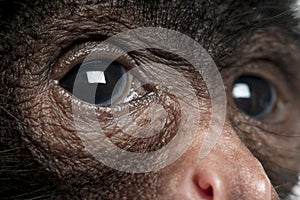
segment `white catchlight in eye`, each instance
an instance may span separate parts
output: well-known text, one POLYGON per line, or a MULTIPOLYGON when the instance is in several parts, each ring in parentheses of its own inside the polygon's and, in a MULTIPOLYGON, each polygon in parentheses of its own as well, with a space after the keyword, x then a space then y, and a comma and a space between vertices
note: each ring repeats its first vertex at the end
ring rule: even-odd
POLYGON ((250 98, 251 96, 250 89, 248 85, 244 83, 238 83, 234 85, 232 93, 234 98, 250 98))
POLYGON ((87 71, 86 74, 87 74, 87 78, 89 83, 99 83, 106 84, 106 82, 105 75, 103 71, 87 71))

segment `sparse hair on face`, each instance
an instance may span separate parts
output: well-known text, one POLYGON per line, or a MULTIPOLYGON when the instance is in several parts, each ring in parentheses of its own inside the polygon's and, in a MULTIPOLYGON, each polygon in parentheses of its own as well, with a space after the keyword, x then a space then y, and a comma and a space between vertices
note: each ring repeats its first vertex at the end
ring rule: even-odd
MULTIPOLYGON (((258 118, 246 115, 237 108, 233 100, 228 100, 227 122, 224 128, 232 141, 240 141, 241 153, 237 152, 232 153, 232 160, 225 156, 226 152, 216 148, 216 162, 220 156, 229 163, 247 160, 243 155, 251 157, 252 164, 259 161, 281 199, 287 197, 298 180, 300 159, 299 124, 300 115, 298 108, 300 97, 300 61, 299 20, 294 0, 260 1, 236 1, 232 0, 220 1, 149 0, 131 1, 126 0, 114 1, 65 0, 61 1, 31 0, 0 0, 0 175, 0 197, 4 199, 162 199, 169 198, 181 176, 188 167, 196 163, 205 169, 206 165, 191 156, 184 155, 175 163, 158 172, 130 174, 107 167, 86 153, 74 130, 69 103, 73 97, 59 84, 54 85, 53 80, 58 82, 84 59, 80 58, 91 46, 126 30, 142 27, 161 27, 177 31, 190 37, 202 45, 216 63, 224 81, 226 93, 230 99, 232 86, 238 77, 260 75, 273 83, 280 99, 277 110, 270 114, 276 115, 284 109, 288 110, 283 117, 258 118), (63 61, 70 59, 69 53, 77 52, 78 58, 66 65, 63 61)), ((163 127, 167 135, 161 135, 147 144, 140 140, 129 140, 127 135, 118 135, 118 131, 109 120, 112 113, 102 111, 102 119, 112 140, 119 145, 134 151, 140 147, 144 150, 154 149, 164 145, 163 141, 171 138, 173 132, 168 129, 177 130, 180 119, 176 102, 169 105, 159 98, 159 91, 148 86, 144 87, 156 95, 146 106, 142 101, 131 106, 141 105, 130 114, 136 117, 148 108, 152 101, 156 101, 167 108, 169 126, 163 127)), ((184 62, 172 55, 156 50, 143 50, 129 54, 125 64, 134 63, 139 66, 149 66, 148 72, 158 63, 162 66, 187 66, 184 62)), ((178 67, 180 72, 191 82, 200 100, 203 99, 205 107, 202 112, 207 116, 211 105, 199 78, 193 71, 178 67)), ((92 129, 88 120, 82 120, 82 129, 87 132, 92 129)), ((92 105, 79 102, 84 112, 92 105)), ((218 163, 218 172, 222 172, 223 163, 218 163)), ((172 100, 176 97, 162 93, 172 100)), ((232 196, 231 200, 244 197, 232 196)), ((148 120, 141 118, 141 124, 148 120)), ((228 184, 235 184, 234 178, 228 184)))

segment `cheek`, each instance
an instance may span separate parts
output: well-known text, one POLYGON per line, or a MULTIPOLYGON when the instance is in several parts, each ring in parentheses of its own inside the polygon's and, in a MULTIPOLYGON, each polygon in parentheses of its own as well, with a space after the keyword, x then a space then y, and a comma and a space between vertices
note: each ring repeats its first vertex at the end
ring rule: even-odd
MULTIPOLYGON (((199 158, 199 149, 202 142, 194 142, 193 146, 177 161, 167 168, 161 171, 163 186, 161 189, 163 194, 167 196, 180 197, 185 197, 181 199, 272 199, 278 199, 263 168, 259 162, 248 150, 230 127, 230 125, 226 125, 224 130, 219 139, 217 144, 208 155, 202 159, 199 158)), ((198 141, 203 141, 203 138, 198 137, 198 141)))
MULTIPOLYGON (((29 100, 16 104, 18 105, 17 109, 21 111, 21 114, 24 118, 24 132, 22 132, 23 141, 25 145, 31 152, 35 160, 39 162, 45 168, 56 176, 61 177, 71 175, 75 172, 88 171, 95 163, 91 157, 83 151, 83 147, 79 139, 76 134, 76 128, 73 122, 73 117, 71 113, 72 108, 69 103, 71 99, 61 94, 57 87, 50 81, 47 81, 40 83, 39 88, 35 87, 35 94, 29 100), (87 163, 88 163, 87 167, 82 167, 87 163), (36 92, 36 91, 44 90, 41 92, 36 92), (73 164, 77 162, 77 166, 73 164)), ((28 96, 29 90, 25 89, 17 96, 28 96)))

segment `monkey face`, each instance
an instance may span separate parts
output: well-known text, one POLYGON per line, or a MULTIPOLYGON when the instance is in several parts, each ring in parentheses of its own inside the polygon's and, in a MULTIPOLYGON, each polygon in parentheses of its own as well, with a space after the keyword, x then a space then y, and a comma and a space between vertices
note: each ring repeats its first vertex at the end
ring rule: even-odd
POLYGON ((66 0, 61 2, 27 2, 23 4, 3 1, 2 5, 15 11, 14 15, 2 9, 1 74, 1 133, 0 137, 1 167, 1 195, 8 199, 25 198, 74 199, 276 199, 287 197, 298 180, 300 143, 299 138, 299 96, 300 62, 297 26, 298 20, 292 8, 293 2, 234 2, 176 1, 172 2, 156 1, 83 2, 66 0))

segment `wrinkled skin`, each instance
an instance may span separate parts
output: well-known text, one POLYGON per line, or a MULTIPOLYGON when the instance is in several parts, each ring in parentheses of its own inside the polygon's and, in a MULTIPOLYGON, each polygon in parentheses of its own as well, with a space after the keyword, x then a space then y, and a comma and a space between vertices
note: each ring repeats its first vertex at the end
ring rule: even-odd
MULTIPOLYGON (((0 104, 1 120, 0 139, 1 145, 0 192, 1 198, 21 199, 30 198, 37 199, 180 199, 272 199, 285 198, 297 182, 300 159, 299 112, 300 92, 300 63, 297 21, 290 8, 292 1, 271 1, 267 3, 232 1, 199 1, 199 3, 181 1, 165 2, 145 1, 133 2, 96 2, 66 1, 47 3, 39 1, 17 4, 1 2, 2 15, 0 56, 1 83, 0 104), (132 138, 122 137, 111 121, 110 111, 100 107, 96 108, 97 120, 72 115, 71 108, 72 95, 53 81, 61 79, 78 61, 62 62, 75 52, 115 34, 129 29, 146 26, 156 26, 168 28, 182 32, 199 42, 210 54, 218 66, 226 88, 228 108, 226 122, 221 136, 212 151, 203 159, 199 159, 199 149, 204 138, 210 116, 210 100, 204 82, 191 71, 184 71, 199 95, 195 101, 199 102, 203 122, 198 129, 188 128, 186 134, 196 135, 190 148, 174 163, 158 171, 147 173, 127 173, 107 167, 85 150, 76 130, 86 133, 96 131, 93 124, 99 123, 106 127, 106 134, 111 136, 112 140, 121 147, 133 151, 158 150, 163 145, 161 137, 165 137, 167 142, 172 138, 173 132, 181 119, 177 104, 165 100, 172 97, 166 92, 152 91, 152 96, 140 101, 128 102, 133 108, 130 112, 141 124, 146 118, 146 111, 155 103, 164 105, 172 122, 164 127, 165 132, 149 141, 141 140, 137 142, 132 138), (244 73, 250 73, 264 77, 270 81, 278 91, 279 106, 277 110, 260 119, 251 118, 236 108, 231 96, 231 86, 235 78, 244 73), (13 4, 15 8, 15 16, 8 10, 13 4), (75 128, 74 118, 80 119, 80 124, 75 128)), ((177 66, 179 70, 187 65, 181 60, 174 60, 160 53, 145 50, 140 52, 133 52, 131 57, 137 63, 146 63, 153 73, 159 73, 167 78, 177 79, 175 75, 159 72, 157 65, 177 66)), ((76 105, 88 114, 96 106, 77 100, 76 105)), ((161 113, 154 113, 158 119, 161 113)))

